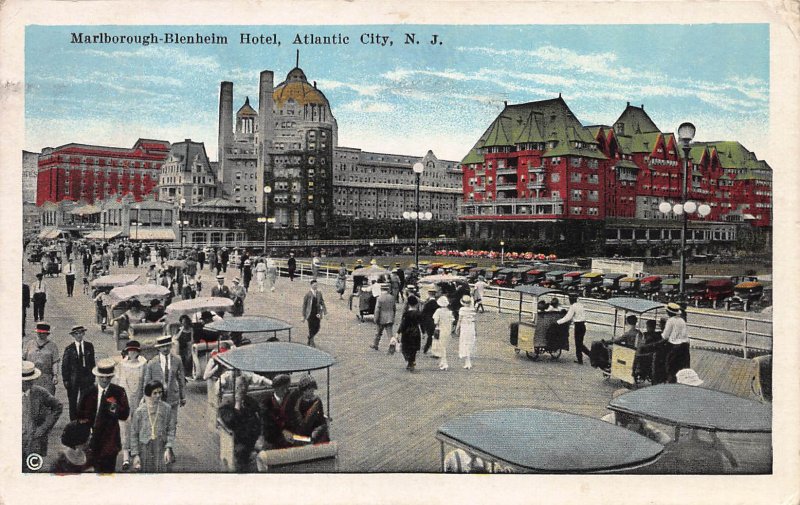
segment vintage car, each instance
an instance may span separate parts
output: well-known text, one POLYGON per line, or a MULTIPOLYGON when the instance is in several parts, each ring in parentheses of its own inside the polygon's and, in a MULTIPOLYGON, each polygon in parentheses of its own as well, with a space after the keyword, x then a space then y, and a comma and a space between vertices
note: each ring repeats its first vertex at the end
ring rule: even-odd
POLYGON ((580 277, 580 289, 584 297, 591 296, 592 293, 602 288, 604 276, 599 272, 587 272, 580 277))
POLYGON ((722 305, 726 299, 734 296, 734 283, 728 279, 711 279, 706 284, 706 291, 704 296, 701 301, 700 299, 698 304, 706 304, 714 308, 722 305))
POLYGON ((627 296, 635 296, 639 291, 640 283, 640 279, 633 277, 624 277, 619 280, 619 294, 627 296))
POLYGON ((657 275, 651 275, 642 278, 640 284, 639 290, 639 294, 647 298, 651 298, 655 296, 660 290, 662 282, 662 277, 657 275))
POLYGON ((734 285, 734 296, 725 300, 725 305, 727 310, 731 310, 740 307, 743 311, 747 311, 760 301, 763 297, 764 287, 760 282, 748 281, 734 285))

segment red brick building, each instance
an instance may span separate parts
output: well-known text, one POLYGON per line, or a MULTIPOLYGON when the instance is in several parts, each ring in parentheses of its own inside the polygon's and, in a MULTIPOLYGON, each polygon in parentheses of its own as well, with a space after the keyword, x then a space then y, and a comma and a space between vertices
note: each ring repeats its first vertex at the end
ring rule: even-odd
MULTIPOLYGON (((662 132, 641 107, 628 105, 613 126, 601 125, 584 127, 560 96, 556 99, 506 106, 462 161, 463 192, 459 218, 465 224, 467 237, 490 239, 511 237, 537 239, 590 240, 583 225, 579 236, 569 237, 569 230, 578 222, 596 222, 605 230, 606 244, 629 243, 660 247, 655 253, 669 252, 680 220, 676 215, 659 213, 659 202, 680 202, 684 153, 674 134, 662 132), (554 223, 547 228, 542 223, 554 223)), ((687 198, 710 206, 713 212, 705 218, 689 215, 694 227, 690 232, 689 244, 699 251, 714 241, 734 241, 736 223, 746 222, 755 227, 771 227, 771 168, 737 141, 693 143, 690 153, 691 170, 687 183, 687 198)))
POLYGON ((161 167, 166 159, 170 149, 169 141, 139 139, 132 148, 121 148, 70 143, 56 148, 45 148, 39 157, 38 168, 36 204, 39 206, 48 201, 57 203, 63 200, 83 201, 92 203, 112 197, 116 198, 130 193, 137 201, 154 192, 157 185, 161 167))

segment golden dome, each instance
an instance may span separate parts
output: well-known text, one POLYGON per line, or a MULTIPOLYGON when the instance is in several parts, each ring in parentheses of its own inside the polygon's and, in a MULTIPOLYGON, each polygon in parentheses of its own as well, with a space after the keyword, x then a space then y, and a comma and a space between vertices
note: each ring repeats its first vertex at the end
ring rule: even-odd
POLYGON ((287 101, 292 100, 301 106, 312 104, 328 106, 328 102, 323 93, 308 83, 306 76, 300 68, 295 68, 288 73, 286 80, 277 86, 273 93, 273 98, 276 108, 281 109, 287 101))

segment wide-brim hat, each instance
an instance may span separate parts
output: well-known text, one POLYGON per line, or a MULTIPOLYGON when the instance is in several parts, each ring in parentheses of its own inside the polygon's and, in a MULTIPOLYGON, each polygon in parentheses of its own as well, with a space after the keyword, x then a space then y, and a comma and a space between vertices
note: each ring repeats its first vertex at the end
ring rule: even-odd
POLYGON ((471 296, 464 294, 461 299, 461 303, 464 305, 468 305, 472 303, 472 301, 473 301, 471 296))
POLYGON ((35 330, 36 333, 48 333, 48 335, 51 331, 51 327, 49 323, 45 323, 39 322, 41 323, 37 323, 35 330))
POLYGON ((68 447, 73 448, 86 443, 90 437, 91 426, 87 423, 83 423, 76 421, 72 421, 66 425, 61 436, 61 440, 62 444, 68 447))
POLYGON ((681 384, 692 386, 701 386, 704 382, 692 368, 686 368, 681 370, 676 373, 676 383, 681 384))
POLYGON ((234 283, 240 283, 241 281, 242 280, 238 277, 236 277, 231 281, 234 283))
POLYGON ((666 305, 666 309, 667 313, 672 315, 676 315, 680 313, 680 306, 676 303, 673 302, 666 305))
POLYGON ((95 376, 100 377, 111 377, 115 375, 115 361, 110 358, 104 358, 99 360, 98 360, 96 365, 93 369, 92 372, 95 376))
POLYGON ((82 332, 86 332, 87 330, 84 326, 80 325, 76 325, 72 327, 69 333, 72 334, 82 332))
POLYGON ((213 315, 210 311, 206 310, 204 311, 202 311, 200 317, 201 320, 209 319, 213 319, 213 315))
POLYGON ((22 381, 30 381, 35 380, 41 376, 41 371, 37 368, 33 362, 22 360, 22 381))
POLYGON ((219 275, 217 275, 216 278, 218 280, 224 280, 225 276, 221 274, 219 275))
POLYGON ((125 350, 128 351, 133 350, 140 351, 141 349, 141 343, 135 340, 131 340, 126 343, 125 350))
POLYGON ((157 348, 161 347, 170 346, 172 345, 172 337, 169 335, 163 335, 159 337, 158 338, 153 346, 157 348))
POLYGON ((443 295, 444 296, 440 296, 437 300, 437 304, 441 307, 448 307, 449 305, 449 301, 447 297, 443 295))
POLYGON ((248 259, 249 260, 245 260, 244 265, 251 265, 251 261, 248 259))

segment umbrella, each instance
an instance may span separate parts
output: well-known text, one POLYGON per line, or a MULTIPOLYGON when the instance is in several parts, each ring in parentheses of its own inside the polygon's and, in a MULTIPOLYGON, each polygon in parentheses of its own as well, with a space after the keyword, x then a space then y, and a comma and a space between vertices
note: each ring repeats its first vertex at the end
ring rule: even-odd
POLYGON ((167 287, 153 284, 148 284, 144 285, 131 285, 116 287, 109 293, 110 297, 116 302, 126 301, 132 298, 136 298, 140 300, 146 300, 159 299, 168 295, 170 291, 167 287))
POLYGON ((199 298, 184 300, 173 303, 166 307, 166 314, 180 315, 184 314, 191 315, 201 311, 230 311, 233 306, 233 302, 231 299, 219 297, 203 297, 199 298))
POLYGON ((138 274, 118 274, 114 275, 110 275, 99 277, 91 282, 92 287, 113 287, 127 286, 135 283, 140 277, 138 274))
POLYGON ((179 268, 184 269, 187 267, 187 263, 185 260, 173 259, 174 260, 169 260, 164 263, 165 266, 171 268, 179 268))
POLYGON ((450 274, 437 274, 423 277, 419 279, 419 283, 424 284, 431 284, 441 282, 453 282, 465 279, 465 278, 450 274))
POLYGON ((245 316, 219 320, 208 324, 204 327, 207 329, 224 332, 256 333, 257 332, 274 332, 286 330, 293 328, 290 324, 284 321, 264 316, 245 316))
POLYGON ((370 278, 374 277, 376 278, 382 275, 388 275, 391 273, 389 270, 373 265, 371 266, 355 270, 352 274, 352 277, 366 277, 370 278))

